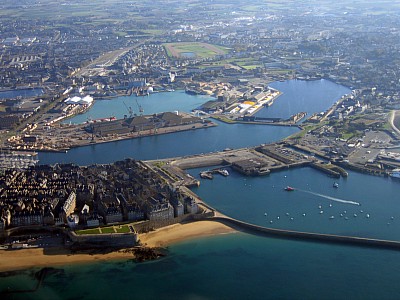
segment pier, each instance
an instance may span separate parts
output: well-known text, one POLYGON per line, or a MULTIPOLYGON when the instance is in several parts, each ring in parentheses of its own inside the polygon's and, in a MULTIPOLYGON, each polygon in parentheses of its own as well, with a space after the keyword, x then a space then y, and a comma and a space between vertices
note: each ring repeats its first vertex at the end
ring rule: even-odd
MULTIPOLYGON (((285 169, 292 168, 304 167, 308 166, 316 169, 328 175, 336 178, 343 177, 347 177, 348 173, 342 168, 333 164, 325 162, 313 156, 309 156, 297 151, 284 143, 275 143, 273 144, 263 145, 251 148, 246 148, 216 152, 212 153, 164 159, 160 160, 148 161, 149 164, 158 167, 165 172, 169 174, 176 174, 172 177, 181 184, 188 186, 194 186, 193 178, 188 177, 184 170, 189 169, 210 167, 214 166, 223 167, 229 167, 245 176, 261 176, 285 169)), ((204 172, 202 178, 206 178, 211 179, 213 171, 208 173, 204 172)))

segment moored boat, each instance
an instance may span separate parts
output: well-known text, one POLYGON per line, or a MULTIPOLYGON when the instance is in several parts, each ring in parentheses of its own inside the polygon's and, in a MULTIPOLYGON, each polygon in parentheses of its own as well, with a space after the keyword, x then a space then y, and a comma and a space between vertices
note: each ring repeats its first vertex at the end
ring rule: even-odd
POLYGON ((390 176, 394 178, 400 178, 400 168, 396 168, 398 169, 394 169, 389 173, 389 177, 390 176))
POLYGON ((227 176, 229 176, 229 174, 228 170, 224 169, 221 169, 217 172, 220 172, 218 173, 226 177, 227 176))
POLYGON ((211 172, 209 171, 204 171, 200 173, 200 177, 204 179, 213 179, 213 176, 211 172))

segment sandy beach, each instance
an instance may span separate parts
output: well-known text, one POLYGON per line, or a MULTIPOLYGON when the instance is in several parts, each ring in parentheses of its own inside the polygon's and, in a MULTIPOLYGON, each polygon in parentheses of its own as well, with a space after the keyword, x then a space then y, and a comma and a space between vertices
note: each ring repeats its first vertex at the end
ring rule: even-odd
MULTIPOLYGON (((62 248, 50 248, 46 249, 40 248, 34 248, 32 249, 8 250, 0 250, 0 272, 28 269, 34 267, 44 267, 62 265, 89 263, 97 261, 106 261, 118 259, 132 259, 134 254, 121 251, 117 251, 104 254, 72 254, 69 250, 62 248)), ((155 231, 140 235, 140 239, 143 245, 150 247, 165 247, 174 243, 190 239, 220 234, 233 233, 235 230, 221 223, 210 221, 200 221, 196 222, 183 224, 176 224, 159 229, 155 231)))
POLYGON ((159 229, 155 231, 140 235, 139 237, 142 244, 151 247, 165 247, 172 244, 185 240, 208 236, 221 234, 232 233, 236 231, 230 227, 218 222, 210 221, 200 221, 196 222, 183 224, 176 224, 166 227, 159 229))
POLYGON ((9 250, 0 250, 0 272, 20 270, 36 267, 45 267, 61 265, 67 265, 77 263, 88 263, 98 261, 105 261, 113 259, 132 259, 133 255, 130 253, 124 253, 121 251, 104 254, 72 254, 69 250, 62 248, 51 248, 47 249, 39 248, 35 248, 31 249, 9 250))

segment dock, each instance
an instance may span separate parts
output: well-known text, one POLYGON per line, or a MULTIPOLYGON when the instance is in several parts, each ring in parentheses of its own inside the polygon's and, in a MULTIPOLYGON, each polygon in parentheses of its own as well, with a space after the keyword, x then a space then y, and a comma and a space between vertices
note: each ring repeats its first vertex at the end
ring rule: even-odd
POLYGON ((220 173, 222 169, 229 168, 246 176, 264 176, 272 173, 291 168, 308 167, 314 168, 328 175, 336 178, 341 177, 346 177, 348 174, 344 169, 336 165, 325 162, 313 156, 297 151, 284 142, 279 142, 274 144, 262 145, 256 147, 222 151, 218 152, 157 160, 147 161, 147 163, 159 169, 159 173, 168 174, 167 177, 178 185, 191 186, 198 185, 193 177, 185 172, 186 169, 203 168, 215 168, 202 171, 199 176, 203 179, 212 179, 215 173, 220 173))
POLYGON ((206 179, 213 179, 213 174, 219 174, 225 177, 229 176, 229 171, 224 168, 216 168, 214 169, 200 172, 200 177, 206 179))

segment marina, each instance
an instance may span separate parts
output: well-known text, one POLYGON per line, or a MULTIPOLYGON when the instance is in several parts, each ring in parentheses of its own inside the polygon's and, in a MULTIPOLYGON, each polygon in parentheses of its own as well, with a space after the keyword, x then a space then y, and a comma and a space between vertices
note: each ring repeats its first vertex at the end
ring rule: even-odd
POLYGON ((24 170, 36 165, 39 161, 37 157, 38 157, 38 153, 34 152, 19 152, 15 151, 11 152, 5 152, 1 151, 0 154, 0 169, 3 170, 9 169, 24 170))
POLYGON ((213 174, 219 174, 225 177, 229 176, 229 173, 227 169, 219 169, 219 168, 217 169, 209 170, 200 172, 200 177, 204 179, 213 179, 213 174))

